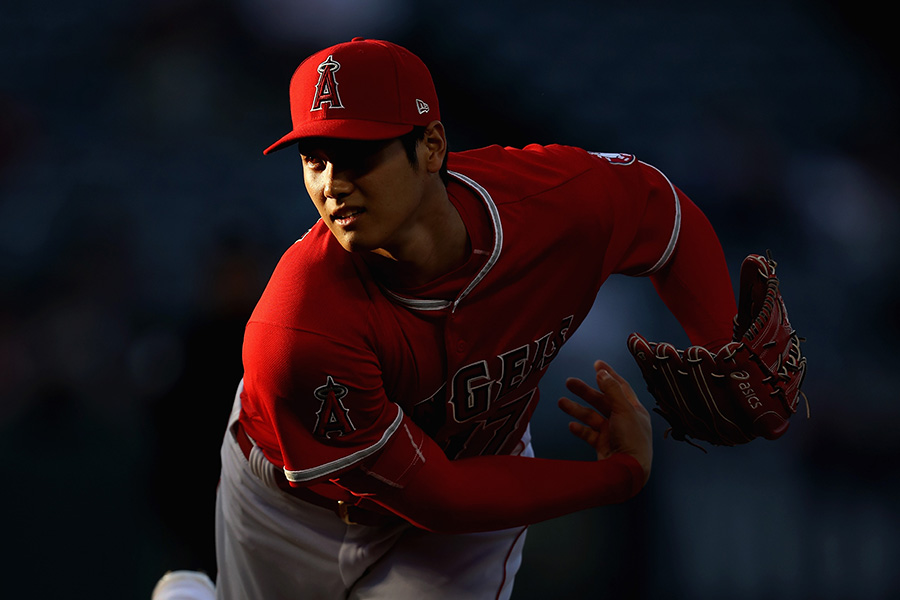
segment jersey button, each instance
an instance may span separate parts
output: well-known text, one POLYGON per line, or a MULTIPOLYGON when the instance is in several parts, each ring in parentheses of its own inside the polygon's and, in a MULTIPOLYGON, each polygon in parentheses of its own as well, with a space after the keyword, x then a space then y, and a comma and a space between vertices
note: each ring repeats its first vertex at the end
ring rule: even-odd
POLYGON ((459 340, 456 345, 456 349, 458 353, 465 353, 468 349, 468 343, 464 340, 459 340))

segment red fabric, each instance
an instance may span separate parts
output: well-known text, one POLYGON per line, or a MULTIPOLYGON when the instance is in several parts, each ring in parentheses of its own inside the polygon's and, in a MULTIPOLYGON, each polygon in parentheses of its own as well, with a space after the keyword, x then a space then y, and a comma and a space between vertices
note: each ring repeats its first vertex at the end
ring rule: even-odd
POLYGON ((245 333, 242 425, 270 461, 291 471, 300 485, 322 481, 353 466, 359 453, 375 452, 401 408, 454 459, 485 454, 506 454, 519 442, 539 399, 538 383, 563 344, 588 314, 602 282, 611 274, 645 272, 663 257, 673 235, 676 202, 672 185, 658 171, 631 158, 621 162, 573 148, 532 146, 521 150, 493 147, 452 155, 449 167, 471 178, 474 184, 451 181, 449 192, 472 234, 474 249, 483 252, 456 273, 420 290, 419 298, 454 297, 468 287, 483 263, 492 266, 453 310, 418 310, 397 303, 375 282, 361 258, 342 249, 321 221, 285 253, 250 319, 245 333))
POLYGON ((727 265, 719 239, 708 220, 696 205, 685 195, 679 192, 682 210, 681 233, 674 253, 668 263, 651 278, 658 294, 671 312, 678 320, 693 344, 703 346, 716 353, 723 345, 731 341, 733 321, 737 308, 727 265))
MULTIPOLYGON (((247 325, 244 348, 245 371, 241 423, 272 463, 284 467, 288 480, 333 498, 350 494, 328 482, 334 480, 358 493, 377 490, 376 500, 423 526, 433 528, 490 529, 538 521, 602 503, 620 501, 634 493, 634 465, 621 457, 595 464, 507 457, 520 441, 539 400, 539 382, 560 349, 586 317, 604 280, 614 273, 641 274, 660 266, 676 246, 678 197, 673 186, 659 171, 626 155, 596 155, 575 148, 531 146, 521 150, 493 147, 451 155, 450 169, 463 175, 451 181, 449 191, 473 236, 473 249, 484 252, 453 274, 418 290, 401 290, 408 301, 386 292, 372 277, 361 257, 344 251, 321 221, 285 253, 247 325), (452 307, 421 309, 414 301, 435 299, 456 301, 452 307), (438 449, 431 460, 421 461, 424 447, 438 449), (449 524, 441 525, 448 511, 459 512, 449 524), (482 232, 472 221, 481 217, 488 230, 482 232)), ((662 289, 682 279, 677 256, 668 261, 676 277, 664 280, 662 289)), ((707 317, 698 312, 684 317, 693 328, 707 317)))
POLYGON ((324 49, 305 59, 295 71, 290 83, 290 101, 293 130, 263 151, 268 154, 302 138, 316 136, 363 140, 387 139, 405 134, 415 125, 424 126, 440 118, 438 98, 428 69, 420 59, 406 49, 386 41, 356 39, 324 49))
POLYGON ((604 461, 555 460, 515 456, 476 457, 450 461, 429 437, 415 434, 419 460, 412 469, 406 464, 409 454, 395 444, 387 448, 373 467, 351 471, 331 481, 354 495, 376 503, 423 529, 444 533, 458 533, 493 530, 528 525, 596 506, 623 502, 638 493, 644 484, 643 472, 637 460, 628 455, 617 454, 604 461))

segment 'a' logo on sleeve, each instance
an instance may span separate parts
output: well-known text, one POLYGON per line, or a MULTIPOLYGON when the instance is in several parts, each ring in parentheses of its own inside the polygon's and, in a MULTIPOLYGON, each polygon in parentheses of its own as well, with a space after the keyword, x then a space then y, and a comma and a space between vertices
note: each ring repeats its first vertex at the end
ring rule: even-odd
POLYGON ((344 405, 342 400, 350 392, 347 387, 334 381, 333 377, 329 375, 326 380, 326 384, 319 387, 314 390, 315 397, 320 400, 320 406, 317 412, 317 419, 313 433, 318 437, 328 438, 342 436, 356 430, 349 416, 349 411, 344 405))

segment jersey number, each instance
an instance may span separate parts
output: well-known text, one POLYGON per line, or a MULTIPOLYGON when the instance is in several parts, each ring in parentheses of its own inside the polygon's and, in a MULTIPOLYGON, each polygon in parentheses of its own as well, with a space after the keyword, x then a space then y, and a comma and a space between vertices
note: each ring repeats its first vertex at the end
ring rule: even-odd
POLYGON ((524 428, 527 422, 536 389, 533 389, 523 395, 501 406, 493 412, 491 418, 478 421, 474 429, 460 433, 450 438, 445 445, 444 450, 448 458, 455 459, 461 456, 492 455, 500 453, 508 453, 519 440, 524 432, 524 428))

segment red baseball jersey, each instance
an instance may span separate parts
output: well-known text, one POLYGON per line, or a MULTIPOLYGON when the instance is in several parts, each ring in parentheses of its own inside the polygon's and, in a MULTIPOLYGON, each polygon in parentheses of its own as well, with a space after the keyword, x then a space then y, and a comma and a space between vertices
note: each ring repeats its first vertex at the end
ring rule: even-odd
POLYGON ((343 250, 321 220, 284 253, 246 327, 243 355, 245 369, 241 421, 247 433, 295 485, 315 485, 354 467, 371 465, 388 444, 403 445, 406 459, 391 472, 399 479, 417 463, 415 436, 430 435, 451 459, 514 452, 538 403, 538 383, 554 357, 590 311, 600 286, 610 274, 647 275, 662 266, 673 251, 680 227, 680 193, 658 170, 624 154, 600 154, 563 146, 529 146, 521 150, 494 146, 450 155, 448 194, 468 229, 472 252, 466 264, 420 289, 385 289, 372 277, 361 256, 343 250))

